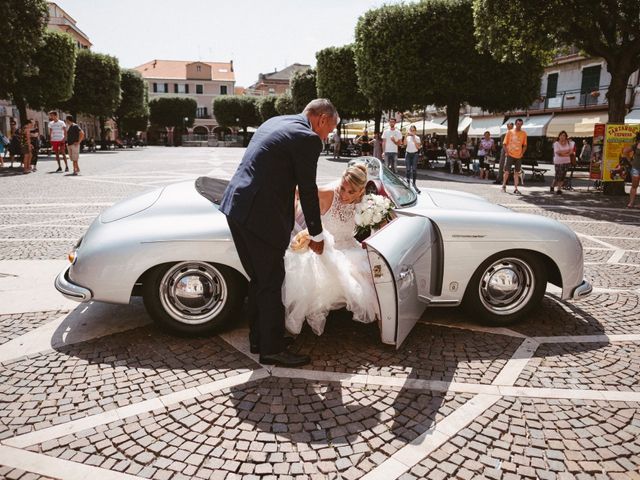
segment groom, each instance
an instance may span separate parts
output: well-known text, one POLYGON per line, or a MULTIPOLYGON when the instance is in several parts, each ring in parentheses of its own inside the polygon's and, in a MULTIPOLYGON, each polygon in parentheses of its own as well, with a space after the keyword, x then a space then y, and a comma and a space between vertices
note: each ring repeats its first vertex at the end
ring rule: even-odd
POLYGON ((309 363, 309 356, 292 353, 286 349, 284 336, 285 322, 281 290, 285 275, 284 254, 289 243, 294 221, 294 196, 297 185, 300 201, 311 240, 309 247, 317 254, 322 254, 324 246, 316 180, 317 162, 325 140, 340 120, 335 107, 327 99, 317 99, 310 102, 301 114, 275 117, 262 124, 255 133, 236 172, 225 191, 220 206, 220 211, 225 214, 242 264, 250 279, 248 297, 251 352, 260 354, 260 363, 288 366, 300 366, 309 363))

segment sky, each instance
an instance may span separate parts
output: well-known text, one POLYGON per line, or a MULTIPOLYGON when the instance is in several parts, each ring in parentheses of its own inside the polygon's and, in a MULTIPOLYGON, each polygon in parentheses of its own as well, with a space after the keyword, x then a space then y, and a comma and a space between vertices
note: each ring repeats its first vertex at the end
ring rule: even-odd
POLYGON ((354 41, 354 30, 359 17, 366 11, 398 0, 235 0, 228 1, 212 0, 55 0, 57 4, 76 20, 78 28, 85 33, 93 44, 92 51, 117 56, 122 68, 131 68, 154 59, 170 60, 233 61, 237 86, 247 87, 257 81, 259 73, 269 73, 295 63, 315 65, 315 53, 324 48, 344 45, 354 41))

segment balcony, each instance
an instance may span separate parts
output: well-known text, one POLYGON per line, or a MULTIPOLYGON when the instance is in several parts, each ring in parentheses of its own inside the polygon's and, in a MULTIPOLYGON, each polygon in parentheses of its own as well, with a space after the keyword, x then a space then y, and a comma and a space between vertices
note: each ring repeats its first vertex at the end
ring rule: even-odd
MULTIPOLYGON (((542 96, 531 104, 527 110, 530 112, 537 112, 542 113, 546 112, 563 111, 596 110, 600 110, 608 107, 608 102, 607 95, 609 85, 586 92, 579 89, 561 91, 557 92, 555 96, 550 98, 542 96)), ((632 97, 633 87, 629 84, 626 89, 625 100, 626 105, 630 105, 632 97)))

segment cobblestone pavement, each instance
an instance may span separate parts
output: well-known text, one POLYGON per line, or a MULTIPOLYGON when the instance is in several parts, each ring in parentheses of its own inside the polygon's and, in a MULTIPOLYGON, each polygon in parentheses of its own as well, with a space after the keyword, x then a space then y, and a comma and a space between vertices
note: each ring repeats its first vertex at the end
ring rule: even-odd
MULTIPOLYGON (((380 344, 378 326, 353 323, 345 312, 333 312, 321 338, 305 328, 293 347, 312 356, 312 364, 301 369, 263 368, 249 352, 242 318, 231 330, 209 338, 180 338, 140 322, 141 306, 101 306, 99 311, 81 304, 71 311, 53 307, 8 314, 0 309, 0 397, 0 478, 19 479, 349 479, 520 479, 640 479, 640 210, 623 210, 624 199, 605 197, 589 189, 586 180, 575 179, 576 191, 551 196, 543 184, 526 182, 522 197, 501 193, 498 187, 485 181, 421 170, 420 187, 450 188, 474 193, 523 213, 552 217, 578 232, 585 249, 585 275, 594 285, 594 293, 581 301, 561 301, 552 288, 529 318, 510 328, 482 328, 462 308, 428 309, 400 350, 380 344)), ((8 261, 34 262, 61 260, 98 213, 114 202, 147 189, 207 174, 228 179, 239 161, 241 149, 177 149, 152 147, 142 150, 82 155, 80 178, 51 173, 53 161, 43 158, 38 173, 26 176, 0 170, 0 280, 12 278, 4 269, 8 261)), ((337 178, 346 163, 323 159, 319 163, 319 184, 337 178)), ((39 296, 32 289, 25 296, 39 296)))

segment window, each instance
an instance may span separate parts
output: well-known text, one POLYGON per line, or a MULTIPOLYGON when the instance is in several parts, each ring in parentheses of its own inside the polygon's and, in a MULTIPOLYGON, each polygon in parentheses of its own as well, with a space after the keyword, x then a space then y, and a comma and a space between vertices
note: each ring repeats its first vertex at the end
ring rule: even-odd
POLYGON ((201 66, 199 65, 196 66, 196 71, 199 72, 201 72, 201 66))
POLYGON ((158 93, 168 93, 168 84, 166 83, 155 83, 154 81, 153 86, 153 92, 158 93))
POLYGON ((186 94, 190 93, 189 92, 188 84, 175 84, 174 93, 186 94))
POLYGON ((201 84, 196 84, 196 94, 203 94, 203 85, 201 84))
POLYGON ((555 98, 557 94, 557 89, 559 73, 548 74, 547 81, 546 98, 555 98))
POLYGON ((587 67, 582 70, 581 99, 581 104, 586 105, 597 104, 598 102, 600 78, 601 69, 601 65, 594 65, 596 66, 587 67))
POLYGON ((275 93, 275 89, 273 88, 269 88, 268 90, 269 94, 273 94, 275 93))
POLYGON ((227 86, 225 85, 221 85, 220 88, 220 95, 227 95, 227 86))
POLYGON ((207 107, 197 107, 196 114, 196 118, 208 118, 208 112, 207 107))

